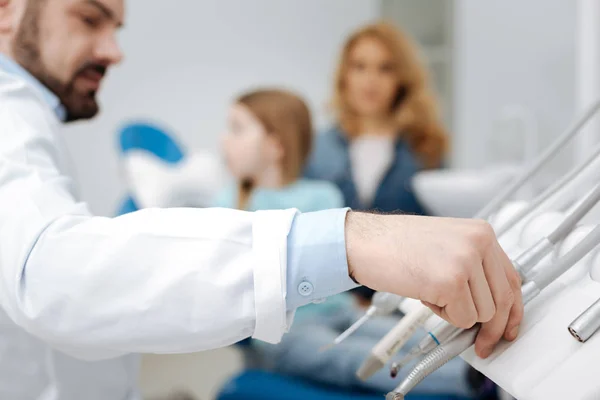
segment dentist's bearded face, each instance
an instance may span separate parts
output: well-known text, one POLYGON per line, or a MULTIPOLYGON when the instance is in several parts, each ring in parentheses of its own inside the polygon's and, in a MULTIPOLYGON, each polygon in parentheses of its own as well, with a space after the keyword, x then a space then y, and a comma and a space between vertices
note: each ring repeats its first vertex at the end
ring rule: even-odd
POLYGON ((27 4, 22 18, 14 38, 12 52, 16 61, 59 97, 67 112, 67 120, 90 119, 99 112, 96 96, 109 67, 120 62, 122 55, 116 40, 116 33, 121 26, 124 14, 123 0, 26 0, 27 4))

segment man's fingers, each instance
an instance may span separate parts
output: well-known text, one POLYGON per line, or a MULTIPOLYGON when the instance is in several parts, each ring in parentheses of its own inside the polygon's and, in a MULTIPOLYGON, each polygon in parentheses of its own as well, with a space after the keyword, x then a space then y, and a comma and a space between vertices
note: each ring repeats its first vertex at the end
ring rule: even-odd
MULTIPOLYGON (((446 307, 441 310, 442 317, 454 325, 461 328, 466 329, 471 328, 478 320, 478 314, 476 306, 473 299, 469 282, 465 281, 456 292, 446 307)), ((493 303, 490 295, 490 302, 493 307, 493 303)))
POLYGON ((482 323, 490 321, 496 312, 496 308, 490 287, 490 285, 482 268, 476 268, 472 273, 469 282, 469 286, 471 294, 477 314, 477 322, 482 322, 482 323))
POLYGON ((509 283, 514 293, 515 301, 510 312, 504 336, 505 340, 511 341, 515 340, 518 335, 518 331, 524 314, 524 308, 521 289, 521 278, 514 268, 510 267, 506 271, 509 283))
POLYGON ((506 275, 506 268, 512 268, 511 262, 496 242, 490 249, 484 260, 484 268, 486 277, 489 284, 496 307, 496 312, 493 318, 489 322, 484 323, 477 338, 475 348, 478 355, 483 358, 488 357, 497 343, 505 333, 510 312, 515 302, 515 295, 506 275))
POLYGON ((429 308, 437 315, 441 317, 442 307, 440 307, 434 304, 430 303, 426 301, 421 301, 422 304, 429 308))

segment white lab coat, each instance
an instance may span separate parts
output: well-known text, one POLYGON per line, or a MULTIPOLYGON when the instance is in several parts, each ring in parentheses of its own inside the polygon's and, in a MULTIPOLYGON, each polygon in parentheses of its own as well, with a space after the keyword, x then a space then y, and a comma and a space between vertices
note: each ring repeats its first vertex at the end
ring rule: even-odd
POLYGON ((56 132, 61 123, 36 90, 21 79, 0 71, 0 306, 0 398, 15 400, 136 400, 137 359, 127 354, 191 352, 229 345, 249 336, 269 342, 277 342, 289 326, 292 316, 286 313, 285 294, 287 236, 296 210, 251 213, 221 209, 149 209, 115 218, 92 217, 85 204, 76 199, 56 132))

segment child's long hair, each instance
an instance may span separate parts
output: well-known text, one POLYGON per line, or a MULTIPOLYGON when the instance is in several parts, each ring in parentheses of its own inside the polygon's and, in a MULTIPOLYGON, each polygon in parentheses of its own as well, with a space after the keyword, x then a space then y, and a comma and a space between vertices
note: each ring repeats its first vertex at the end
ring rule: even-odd
MULTIPOLYGON (((268 135, 276 135, 283 147, 283 158, 280 166, 285 184, 294 182, 300 176, 312 145, 312 125, 310 111, 306 104, 299 96, 287 91, 275 89, 266 89, 249 92, 239 97, 236 102, 248 108, 252 114, 262 123, 268 135)), ((239 185, 238 209, 245 209, 254 187, 254 181, 243 181, 239 185)))
POLYGON ((448 147, 448 135, 439 120, 436 101, 430 89, 427 73, 411 40, 402 32, 394 26, 383 22, 379 22, 371 25, 367 25, 350 36, 343 48, 337 71, 332 104, 338 120, 345 133, 350 137, 360 134, 360 129, 358 117, 353 111, 346 99, 345 88, 345 78, 348 68, 350 54, 355 45, 363 38, 375 38, 389 50, 394 60, 394 65, 397 78, 397 92, 394 103, 390 111, 394 116, 397 132, 402 133, 404 138, 426 167, 431 168, 440 166, 448 147))

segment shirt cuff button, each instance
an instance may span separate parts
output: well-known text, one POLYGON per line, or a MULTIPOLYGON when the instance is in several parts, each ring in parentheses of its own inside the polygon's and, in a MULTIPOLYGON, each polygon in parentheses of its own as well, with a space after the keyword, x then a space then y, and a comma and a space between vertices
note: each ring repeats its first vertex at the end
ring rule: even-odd
POLYGON ((304 281, 300 283, 298 287, 298 291, 300 295, 305 297, 309 296, 313 293, 314 289, 313 285, 309 282, 308 281, 304 281))

